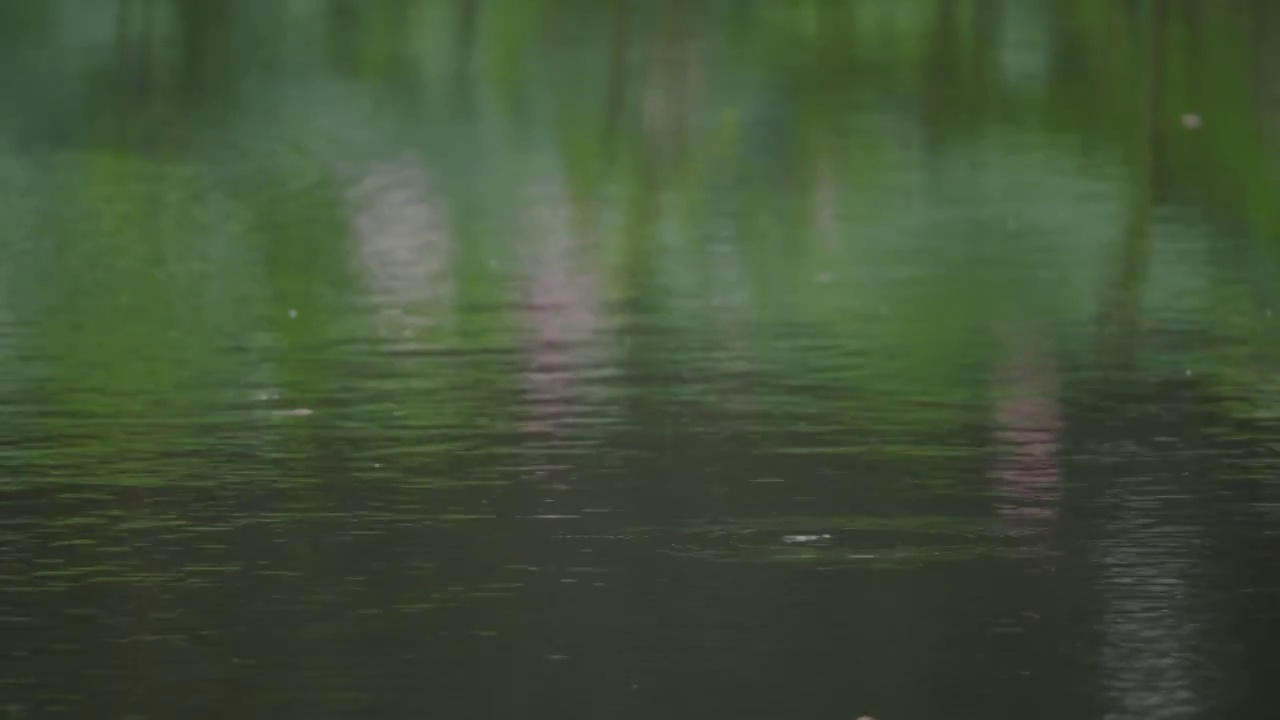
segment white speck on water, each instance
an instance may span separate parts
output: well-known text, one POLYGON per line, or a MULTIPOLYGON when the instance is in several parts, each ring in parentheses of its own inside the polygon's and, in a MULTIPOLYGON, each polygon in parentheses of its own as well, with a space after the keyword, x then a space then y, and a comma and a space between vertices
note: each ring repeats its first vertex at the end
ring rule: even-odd
POLYGON ((1192 370, 1190 369, 1186 369, 1185 371, 1185 375, 1188 376, 1188 377, 1192 375, 1192 370))
POLYGON ((1202 118, 1199 114, 1193 113, 1187 113, 1182 115, 1181 120, 1184 127, 1188 129, 1196 129, 1202 127, 1202 118))
POLYGON ((285 417, 303 417, 312 415, 314 411, 307 408, 295 408, 291 409, 283 409, 275 410, 271 413, 276 416, 285 417))
POLYGON ((298 315, 298 311, 295 309, 289 309, 287 314, 290 319, 295 319, 298 315))
POLYGON ((794 535, 786 535, 782 537, 782 541, 789 544, 806 543, 812 543, 833 538, 830 534, 796 534, 794 535))

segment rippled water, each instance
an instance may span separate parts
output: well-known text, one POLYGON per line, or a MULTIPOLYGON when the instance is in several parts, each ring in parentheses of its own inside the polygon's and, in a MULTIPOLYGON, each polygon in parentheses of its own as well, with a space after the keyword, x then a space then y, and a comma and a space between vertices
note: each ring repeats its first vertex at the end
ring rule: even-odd
POLYGON ((1280 623, 1280 413, 1276 190, 1275 14, 1266 3, 1166 4, 1153 11, 1083 2, 861 3, 296 2, 8 3, 0 13, 8 117, 0 121, 0 698, 8 717, 180 717, 985 718, 1259 718, 1270 712, 1280 623))

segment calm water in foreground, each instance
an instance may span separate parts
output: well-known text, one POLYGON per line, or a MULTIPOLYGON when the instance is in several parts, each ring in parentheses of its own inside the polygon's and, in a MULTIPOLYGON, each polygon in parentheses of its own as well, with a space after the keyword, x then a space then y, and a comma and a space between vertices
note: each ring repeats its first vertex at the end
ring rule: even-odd
POLYGON ((891 3, 575 0, 2 2, 0 7, 0 307, 0 718, 710 718, 946 720, 1262 718, 1275 712, 1280 649, 1280 178, 1280 17, 1270 3, 895 0, 891 3))

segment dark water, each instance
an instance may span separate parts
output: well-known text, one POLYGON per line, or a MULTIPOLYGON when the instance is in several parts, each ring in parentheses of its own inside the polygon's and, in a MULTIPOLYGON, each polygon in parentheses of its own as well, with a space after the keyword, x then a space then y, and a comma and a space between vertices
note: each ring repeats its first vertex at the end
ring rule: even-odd
POLYGON ((880 718, 1261 718, 1273 713, 1280 630, 1280 353, 1280 133, 1280 13, 1267 2, 727 1, 14 2, 0 9, 0 473, 0 709, 11 718, 880 718))

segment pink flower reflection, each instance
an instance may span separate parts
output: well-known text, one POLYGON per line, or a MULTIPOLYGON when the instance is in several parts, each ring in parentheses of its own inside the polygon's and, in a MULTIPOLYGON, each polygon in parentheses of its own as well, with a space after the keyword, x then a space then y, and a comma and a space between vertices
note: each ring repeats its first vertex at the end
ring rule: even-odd
POLYGON ((994 435, 998 457, 992 470, 992 478, 996 480, 1000 514, 1017 534, 1040 532, 1056 516, 1060 495, 1060 470, 1058 462, 1061 427, 1061 411, 1059 399, 1059 377, 1052 357, 1027 337, 1014 338, 1004 364, 997 371, 994 416, 994 435))
POLYGON ((568 222, 554 217, 568 212, 566 208, 556 207, 568 201, 562 198, 541 198, 540 202, 552 204, 539 214, 551 216, 552 224, 531 262, 524 318, 528 338, 525 349, 527 361, 521 374, 528 401, 526 417, 522 425, 523 430, 555 436, 562 432, 566 419, 573 413, 572 403, 579 380, 602 326, 600 281, 596 272, 585 267, 583 255, 568 222))
POLYGON ((407 155, 398 159, 373 163, 347 173, 353 180, 344 192, 358 264, 367 283, 368 298, 376 311, 380 329, 390 336, 409 336, 421 327, 432 325, 436 316, 448 311, 454 292, 451 268, 451 244, 446 219, 433 195, 431 178, 425 166, 415 157, 407 155))

